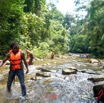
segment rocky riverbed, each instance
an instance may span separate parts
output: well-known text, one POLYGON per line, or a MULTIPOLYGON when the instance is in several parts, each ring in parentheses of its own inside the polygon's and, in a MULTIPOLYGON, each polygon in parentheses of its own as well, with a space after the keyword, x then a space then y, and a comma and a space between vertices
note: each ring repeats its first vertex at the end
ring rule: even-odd
MULTIPOLYGON (((39 59, 34 61, 34 65, 29 66, 29 72, 26 76, 25 74, 25 80, 27 91, 27 103, 96 103, 96 100, 94 96, 93 87, 96 85, 100 85, 104 83, 103 80, 100 82, 95 82, 91 81, 91 78, 102 78, 104 74, 103 63, 104 65, 104 60, 102 59, 85 58, 81 58, 77 55, 73 54, 75 55, 67 55, 56 57, 53 59, 39 59), (75 72, 72 71, 75 70, 75 72)), ((19 85, 17 77, 16 76, 16 81, 12 86, 12 98, 8 100, 7 97, 6 84, 8 72, 8 66, 3 66, 3 68, 0 68, 1 69, 0 74, 0 103, 19 103, 19 98, 21 95, 20 85, 19 85)))

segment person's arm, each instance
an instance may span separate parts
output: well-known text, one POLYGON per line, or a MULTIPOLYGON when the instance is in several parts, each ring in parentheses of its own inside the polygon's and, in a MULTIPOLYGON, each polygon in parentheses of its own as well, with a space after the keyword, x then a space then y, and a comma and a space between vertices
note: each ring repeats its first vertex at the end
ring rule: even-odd
POLYGON ((22 60, 23 60, 26 67, 27 68, 26 73, 26 75, 29 71, 27 63, 25 58, 25 54, 23 52, 22 54, 22 60))
POLYGON ((0 62, 0 66, 1 66, 9 59, 10 55, 10 53, 8 53, 4 59, 0 62))
POLYGON ((32 53, 31 52, 31 57, 33 60, 34 57, 32 53))

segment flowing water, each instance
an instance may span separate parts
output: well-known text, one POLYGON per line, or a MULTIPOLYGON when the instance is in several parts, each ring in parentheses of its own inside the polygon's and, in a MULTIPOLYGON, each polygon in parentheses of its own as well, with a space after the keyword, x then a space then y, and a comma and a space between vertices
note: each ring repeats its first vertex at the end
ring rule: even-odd
MULTIPOLYGON (((34 78, 36 72, 39 72, 34 65, 30 66, 29 65, 30 72, 26 77, 27 96, 27 102, 25 103, 96 103, 93 92, 93 86, 97 84, 95 84, 88 80, 87 79, 91 77, 103 77, 104 71, 100 68, 96 66, 92 66, 88 61, 88 60, 81 58, 72 58, 66 58, 61 61, 62 62, 57 64, 54 60, 50 60, 50 64, 48 65, 46 65, 43 67, 50 70, 51 77, 40 78, 36 80, 32 80, 29 78, 33 77, 34 78), (72 67, 72 66, 76 68, 78 70, 77 74, 66 75, 62 75, 62 70, 63 68, 72 67), (83 69, 86 72, 82 72, 83 69)), ((18 82, 18 81, 12 86, 13 92, 12 99, 8 100, 7 101, 6 94, 6 90, 5 88, 1 88, 0 93, 0 95, 3 95, 0 98, 0 103, 19 103, 19 96, 21 96, 20 86, 18 82)))

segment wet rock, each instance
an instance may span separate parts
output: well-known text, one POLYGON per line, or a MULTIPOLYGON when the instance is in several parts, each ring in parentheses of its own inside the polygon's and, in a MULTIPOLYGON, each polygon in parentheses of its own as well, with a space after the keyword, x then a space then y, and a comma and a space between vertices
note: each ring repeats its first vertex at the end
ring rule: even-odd
POLYGON ((36 69, 43 71, 41 72, 52 72, 50 70, 42 68, 43 67, 40 67, 36 69))
POLYGON ((76 69, 64 68, 63 70, 62 68, 62 73, 63 75, 76 74, 77 72, 77 70, 76 69))
POLYGON ((30 80, 37 81, 38 80, 42 80, 44 78, 40 76, 34 76, 36 77, 31 77, 30 80))
MULTIPOLYGON (((5 63, 5 65, 10 65, 10 61, 8 59, 5 63)), ((0 62, 2 61, 1 59, 0 62)))
POLYGON ((99 65, 101 69, 104 69, 104 63, 101 59, 99 65))
POLYGON ((93 82, 97 82, 104 81, 104 78, 89 78, 87 79, 93 82))
POLYGON ((90 70, 82 70, 78 72, 80 72, 90 74, 99 74, 95 72, 90 70))
POLYGON ((99 63, 99 61, 95 59, 90 59, 90 63, 99 63))
POLYGON ((47 66, 47 64, 43 64, 42 66, 47 66))
POLYGON ((38 72, 37 71, 36 76, 48 77, 52 76, 51 75, 50 73, 44 72, 38 72))
POLYGON ((7 60, 5 63, 5 65, 10 65, 10 61, 7 60))
POLYGON ((104 84, 102 85, 97 85, 93 87, 94 97, 96 97, 97 103, 104 103, 104 84))
POLYGON ((56 64, 56 62, 52 62, 55 64, 56 64))
POLYGON ((95 59, 90 59, 90 61, 89 61, 91 65, 95 67, 99 67, 100 65, 100 61, 99 61, 95 59))
POLYGON ((72 54, 70 53, 67 55, 72 56, 72 54))
POLYGON ((37 80, 36 75, 35 77, 31 77, 30 80, 35 80, 36 81, 37 80))
POLYGON ((73 70, 77 69, 73 66, 72 66, 67 69, 73 69, 73 70))
POLYGON ((39 69, 43 72, 50 72, 52 71, 42 68, 39 69))

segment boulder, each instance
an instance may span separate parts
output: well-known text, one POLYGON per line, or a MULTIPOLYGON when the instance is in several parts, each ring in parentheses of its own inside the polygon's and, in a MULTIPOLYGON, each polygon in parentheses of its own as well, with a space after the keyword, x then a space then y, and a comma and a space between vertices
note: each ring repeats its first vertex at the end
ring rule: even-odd
POLYGON ((95 59, 90 59, 90 63, 99 63, 99 61, 95 59))
POLYGON ((48 77, 52 76, 51 75, 50 73, 44 72, 38 72, 37 71, 36 76, 48 77))
POLYGON ((52 71, 42 68, 39 69, 43 72, 50 72, 52 71))
POLYGON ((52 72, 50 70, 46 69, 42 68, 44 67, 40 67, 35 69, 40 70, 43 72, 52 72))
POLYGON ((77 69, 73 66, 72 66, 67 69, 73 69, 73 70, 77 69))
POLYGON ((104 81, 104 80, 103 76, 102 78, 89 78, 87 79, 93 82, 97 82, 104 81))
POLYGON ((77 73, 77 69, 73 69, 66 68, 62 69, 62 74, 65 75, 76 74, 77 73))
MULTIPOLYGON (((84 70, 82 70, 78 72, 80 72, 90 74, 99 74, 97 73, 84 70)), ((90 78, 89 77, 89 79, 90 79, 90 78)))

